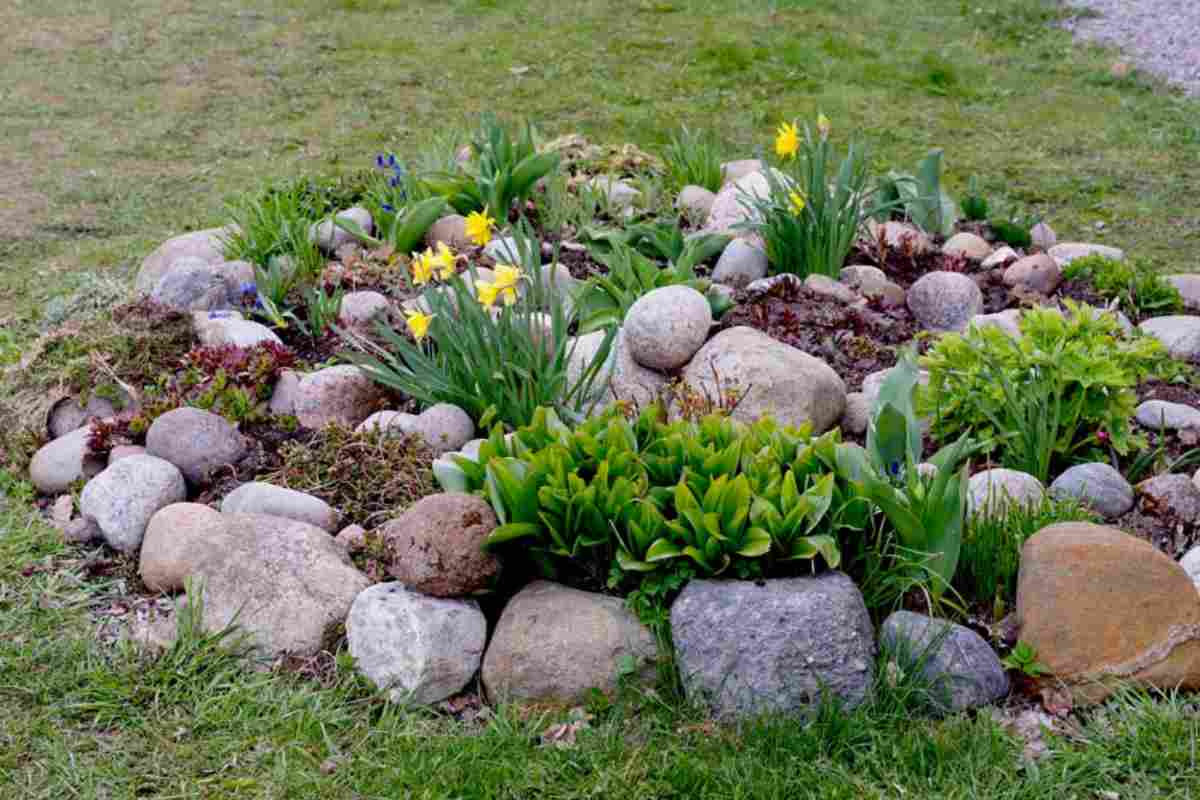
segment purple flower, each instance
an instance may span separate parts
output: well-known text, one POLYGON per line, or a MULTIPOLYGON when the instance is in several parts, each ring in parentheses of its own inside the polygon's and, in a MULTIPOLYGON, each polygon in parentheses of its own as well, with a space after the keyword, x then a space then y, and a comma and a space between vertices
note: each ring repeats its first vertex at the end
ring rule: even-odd
POLYGON ((243 282, 240 286, 240 291, 242 295, 256 294, 257 292, 256 282, 243 282))
POLYGON ((395 208, 389 204, 385 203, 380 206, 382 210, 388 213, 395 213, 395 208))
POLYGON ((382 169, 387 166, 387 160, 382 153, 377 155, 375 160, 376 166, 382 169))

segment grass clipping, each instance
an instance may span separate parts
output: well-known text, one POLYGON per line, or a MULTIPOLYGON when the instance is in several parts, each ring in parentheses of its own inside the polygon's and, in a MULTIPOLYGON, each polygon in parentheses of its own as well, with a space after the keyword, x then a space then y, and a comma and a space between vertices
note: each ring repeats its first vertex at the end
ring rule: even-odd
POLYGON ((385 431, 370 430, 359 432, 334 424, 323 429, 307 442, 288 442, 280 447, 281 468, 261 478, 267 482, 316 496, 342 513, 342 524, 357 524, 370 529, 387 522, 419 499, 437 491, 432 472, 433 454, 419 436, 385 431))

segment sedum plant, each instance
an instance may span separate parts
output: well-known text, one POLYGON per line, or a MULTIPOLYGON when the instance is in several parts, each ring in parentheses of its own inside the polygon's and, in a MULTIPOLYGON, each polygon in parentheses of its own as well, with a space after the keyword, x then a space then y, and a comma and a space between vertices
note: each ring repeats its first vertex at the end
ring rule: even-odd
POLYGON ((1136 385, 1143 379, 1172 368, 1165 349, 1151 337, 1127 337, 1114 315, 1067 300, 1065 313, 1053 308, 1028 309, 1021 318, 1019 338, 1013 338, 994 327, 972 327, 967 333, 944 335, 920 362, 930 375, 930 383, 919 399, 922 411, 933 415, 932 434, 943 441, 967 433, 989 441, 986 448, 1004 466, 1031 474, 1046 483, 1054 470, 1077 461, 1102 459, 1109 449, 1122 456, 1145 446, 1144 438, 1136 434, 1131 421, 1137 402, 1136 385))
POLYGON ((1107 298, 1119 300, 1123 308, 1136 318, 1175 313, 1183 308, 1182 298, 1178 290, 1146 262, 1135 260, 1117 260, 1098 255, 1091 255, 1072 260, 1062 271, 1065 280, 1083 280, 1091 284, 1095 290, 1107 298))
POLYGON ((470 287, 461 274, 449 274, 442 285, 427 290, 422 297, 428 311, 409 311, 405 330, 399 332, 383 322, 377 327, 382 346, 347 331, 343 335, 357 348, 350 358, 378 383, 407 394, 426 406, 444 402, 462 407, 479 424, 494 417, 514 427, 528 424, 539 407, 551 406, 570 419, 581 417, 588 409, 593 385, 607 365, 616 329, 609 330, 598 350, 574 376, 568 368, 576 347, 556 287, 541 284, 540 242, 520 232, 517 242, 523 265, 498 265, 494 282, 475 279, 470 287))
POLYGON ((930 594, 936 599, 950 586, 957 568, 963 532, 968 479, 966 461, 975 447, 966 434, 928 459, 935 468, 930 476, 918 468, 922 454, 922 432, 913 401, 919 374, 914 353, 906 349, 885 380, 869 417, 866 450, 849 445, 838 448, 838 471, 855 485, 860 494, 879 508, 895 531, 900 547, 908 553, 921 555, 923 560, 907 562, 910 567, 916 564, 927 574, 930 594))
POLYGON ((829 122, 821 115, 816 135, 805 125, 802 136, 794 123, 781 126, 776 143, 776 152, 782 159, 778 169, 767 169, 766 174, 769 190, 764 197, 750 192, 741 201, 751 213, 751 219, 739 226, 762 236, 769 261, 774 273, 793 273, 801 277, 814 273, 837 278, 865 220, 877 210, 867 207, 870 193, 867 188, 868 166, 865 148, 852 141, 844 158, 838 163, 835 148, 829 140, 829 122))
POLYGON ((423 177, 422 182, 428 190, 443 197, 457 213, 465 215, 475 212, 489 211, 503 221, 515 205, 523 203, 530 195, 538 181, 554 172, 560 163, 557 153, 538 153, 531 126, 527 121, 520 135, 514 138, 492 113, 482 116, 480 128, 471 145, 476 161, 456 171, 435 173, 423 177))
POLYGON ((852 514, 862 510, 837 489, 832 470, 836 433, 815 439, 806 431, 778 427, 767 418, 750 425, 714 414, 699 421, 666 421, 661 407, 652 404, 631 420, 617 407, 570 429, 551 410, 539 409, 531 423, 506 438, 497 426, 474 459, 458 454, 435 462, 434 473, 445 490, 481 493, 490 501, 501 522, 487 544, 534 563, 547 576, 571 568, 595 575, 610 574, 610 585, 660 579, 683 568, 690 574, 755 576, 795 563, 839 565, 838 531, 861 524, 852 514))

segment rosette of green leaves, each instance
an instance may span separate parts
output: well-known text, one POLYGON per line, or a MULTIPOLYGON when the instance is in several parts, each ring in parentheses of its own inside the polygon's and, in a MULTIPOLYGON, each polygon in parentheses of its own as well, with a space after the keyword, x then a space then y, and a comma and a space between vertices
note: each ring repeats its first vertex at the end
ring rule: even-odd
POLYGON ((759 495, 754 498, 751 509, 751 524, 765 531, 769 536, 773 553, 779 560, 812 560, 819 554, 831 569, 840 566, 841 556, 836 539, 832 535, 815 533, 825 520, 833 501, 834 474, 824 474, 802 493, 798 489, 796 474, 789 469, 780 483, 779 490, 771 495, 759 495))
POLYGON ((673 490, 673 504, 676 517, 665 522, 672 539, 655 553, 659 560, 674 557, 688 557, 699 567, 703 574, 718 575, 724 572, 737 556, 753 560, 764 556, 771 550, 771 538, 766 530, 751 523, 750 515, 753 496, 746 476, 723 475, 712 481, 704 495, 698 498, 683 480, 673 490))

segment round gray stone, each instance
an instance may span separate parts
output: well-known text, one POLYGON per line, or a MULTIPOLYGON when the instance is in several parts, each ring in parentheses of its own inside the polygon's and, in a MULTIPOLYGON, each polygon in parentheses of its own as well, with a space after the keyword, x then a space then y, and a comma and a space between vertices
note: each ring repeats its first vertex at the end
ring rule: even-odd
POLYGON ((157 418, 151 425, 146 436, 146 447, 148 454, 167 461, 178 467, 187 480, 195 484, 203 482, 211 470, 235 464, 245 455, 247 444, 237 428, 219 415, 201 409, 186 407, 170 411, 157 418))
POLYGON ((1045 495, 1045 489, 1037 478, 1024 472, 1003 468, 994 468, 979 472, 969 479, 967 502, 968 515, 982 514, 988 516, 1002 515, 1007 507, 1014 505, 1033 507, 1041 503, 1045 495))
POLYGON ((1052 496, 1075 499, 1105 517, 1117 517, 1130 510, 1134 503, 1134 489, 1121 473, 1108 464, 1097 462, 1077 465, 1068 468, 1051 483, 1049 491, 1052 496))
POLYGON ((1139 327, 1142 332, 1158 340, 1174 358, 1184 360, 1193 359, 1200 355, 1200 316, 1178 315, 1171 315, 1144 320, 1139 327))
POLYGON ((902 610, 892 613, 885 621, 880 632, 880 646, 903 671, 920 670, 935 703, 944 712, 960 711, 990 704, 1004 697, 1009 692, 1009 682, 1003 666, 993 649, 977 633, 959 625, 902 610))
POLYGON ((930 330, 949 331, 964 331, 971 318, 983 311, 983 297, 978 285, 970 278, 960 273, 939 271, 926 274, 914 283, 907 294, 907 304, 919 324, 930 330))
POLYGON ((447 403, 439 403, 422 412, 412 424, 412 430, 423 438, 436 455, 458 450, 474 437, 475 425, 470 416, 460 407, 447 403))
POLYGON ((703 346, 713 322, 711 307, 703 294, 688 286, 675 285, 652 290, 635 301, 627 313, 624 322, 624 329, 631 355, 640 365, 657 370, 669 370, 681 367, 703 346))
MULTIPOLYGON (((326 219, 312 225, 309 231, 309 239, 325 252, 332 253, 344 245, 354 243, 359 240, 348 231, 336 225, 332 219, 326 219)), ((369 235, 373 232, 373 221, 370 213, 366 208, 354 207, 337 213, 336 218, 348 220, 356 225, 369 235)))
POLYGON ((92 477, 103 471, 105 464, 104 459, 92 454, 88 447, 90 427, 81 427, 53 440, 39 449, 33 456, 29 469, 31 482, 43 494, 57 494, 67 491, 75 481, 92 477))

